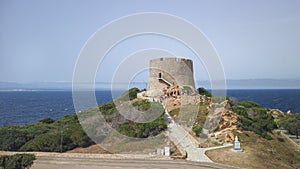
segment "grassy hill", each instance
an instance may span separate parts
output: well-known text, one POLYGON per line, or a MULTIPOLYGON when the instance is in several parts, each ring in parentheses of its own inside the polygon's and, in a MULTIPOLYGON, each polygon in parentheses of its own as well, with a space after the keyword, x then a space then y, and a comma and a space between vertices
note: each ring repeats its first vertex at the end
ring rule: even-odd
POLYGON ((118 100, 130 105, 140 108, 141 111, 147 111, 149 107, 154 107, 156 111, 160 111, 161 113, 160 117, 153 121, 148 123, 136 123, 126 119, 120 114, 118 112, 113 102, 101 105, 97 108, 93 108, 80 112, 82 113, 67 115, 56 121, 50 118, 45 119, 35 123, 24 125, 20 125, 4 126, 0 127, 0 150, 9 151, 33 151, 56 152, 64 152, 80 147, 87 147, 95 144, 86 134, 79 122, 78 117, 89 116, 92 118, 99 113, 98 108, 104 116, 108 124, 114 127, 118 131, 123 134, 132 137, 142 138, 154 136, 168 128, 163 118, 163 107, 158 103, 152 103, 145 101, 141 101, 135 100, 138 89, 133 88, 123 94, 118 100), (126 98, 130 98, 127 101, 126 98))
POLYGON ((0 127, 0 150, 11 151, 34 151, 57 152, 70 150, 77 147, 86 147, 95 143, 85 134, 78 121, 76 114, 71 115, 67 115, 60 119, 56 121, 48 118, 32 124, 22 125, 6 126, 0 127))
MULTIPOLYGON (((115 146, 116 152, 127 151, 129 146, 133 150, 139 150, 144 148, 154 150, 159 145, 163 145, 165 140, 168 140, 164 136, 154 137, 167 129, 167 125, 163 117, 164 108, 159 103, 149 102, 145 100, 141 100, 136 98, 139 91, 136 87, 124 93, 121 97, 112 102, 107 103, 94 108, 89 109, 77 114, 68 115, 58 120, 48 118, 32 124, 22 125, 4 126, 0 127, 0 150, 11 151, 29 151, 64 152, 73 150, 85 152, 89 149, 79 149, 96 145, 87 135, 80 124, 78 118, 84 118, 88 124, 90 123, 91 130, 97 134, 99 131, 93 122, 99 114, 99 109, 107 122, 112 128, 124 135, 137 138, 144 138, 153 137, 152 143, 142 141, 130 142, 125 139, 115 142, 111 141, 113 136, 104 138, 105 143, 115 146), (138 123, 124 117, 117 109, 115 103, 128 107, 129 112, 136 111, 142 115, 147 114, 155 117, 159 115, 155 120, 145 123, 138 123)), ((300 128, 300 114, 272 114, 268 108, 264 108, 253 102, 234 102, 229 99, 229 109, 238 115, 239 119, 238 124, 238 129, 235 134, 239 136, 242 148, 246 151, 239 153, 235 153, 228 149, 220 149, 207 152, 207 155, 215 162, 246 168, 300 168, 300 150, 276 129, 284 128, 291 134, 297 134, 297 129, 300 128)), ((198 114, 193 125, 193 130, 196 135, 200 133, 208 112, 209 103, 202 103, 199 107, 198 114)), ((179 116, 179 109, 175 109, 169 113, 177 121, 184 121, 188 115, 179 116)), ((191 105, 187 105, 185 113, 193 107, 191 105)), ((205 94, 208 94, 204 90, 200 90, 205 94)), ((106 152, 98 149, 97 152, 106 152)))

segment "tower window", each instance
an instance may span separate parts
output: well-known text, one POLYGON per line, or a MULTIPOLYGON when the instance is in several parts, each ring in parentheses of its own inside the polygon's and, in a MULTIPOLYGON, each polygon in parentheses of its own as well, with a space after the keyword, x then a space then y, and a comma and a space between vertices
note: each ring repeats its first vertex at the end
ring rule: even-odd
POLYGON ((162 73, 159 73, 159 78, 162 78, 162 73))

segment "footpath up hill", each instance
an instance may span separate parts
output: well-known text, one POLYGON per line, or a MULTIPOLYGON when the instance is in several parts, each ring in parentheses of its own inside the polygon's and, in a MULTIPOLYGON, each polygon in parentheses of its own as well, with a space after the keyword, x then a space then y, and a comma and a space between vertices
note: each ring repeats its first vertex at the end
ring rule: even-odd
MULTIPOLYGON (((221 105, 215 104, 215 107, 209 102, 210 100, 211 94, 203 89, 201 89, 204 96, 203 101, 199 100, 199 109, 197 117, 193 126, 191 134, 197 138, 201 135, 203 128, 207 128, 207 119, 211 110, 213 112, 208 121, 209 132, 207 140, 199 145, 202 147, 207 147, 218 146, 227 143, 233 143, 235 134, 238 136, 244 151, 242 152, 233 152, 231 148, 220 149, 208 151, 206 154, 215 162, 243 168, 299 168, 300 164, 300 156, 299 147, 293 142, 283 133, 280 131, 285 130, 290 134, 297 135, 297 131, 300 126, 300 113, 296 113, 292 114, 273 109, 265 108, 254 102, 246 101, 236 102, 227 98, 222 107, 218 109, 216 108, 221 105), (213 125, 214 121, 217 121, 218 115, 221 115, 218 124, 213 125)), ((192 105, 183 106, 179 99, 183 98, 172 98, 170 102, 167 103, 170 114, 176 122, 185 125, 184 116, 186 115, 180 116, 180 113, 188 113, 190 108, 192 105)))

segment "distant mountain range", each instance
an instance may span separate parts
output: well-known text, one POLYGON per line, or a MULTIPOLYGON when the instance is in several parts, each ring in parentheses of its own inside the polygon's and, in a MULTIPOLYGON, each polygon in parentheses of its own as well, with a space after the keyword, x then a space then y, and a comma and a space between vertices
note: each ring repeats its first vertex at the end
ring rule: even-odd
MULTIPOLYGON (((227 89, 300 89, 300 79, 284 79, 286 80, 278 79, 247 79, 243 80, 226 80, 227 89)), ((25 90, 72 90, 72 82, 50 82, 28 83, 6 82, 0 82, 0 90, 5 91, 9 91, 14 90, 18 91, 25 90)), ((111 84, 107 82, 98 82, 94 85, 96 89, 111 89, 111 84)), ((211 86, 210 81, 197 81, 197 87, 204 87, 210 90, 211 86)), ((132 87, 147 88, 147 83, 143 82, 134 82, 129 85, 132 87)), ((125 86, 121 83, 115 86, 125 86)), ((83 85, 91 86, 87 84, 83 85)))

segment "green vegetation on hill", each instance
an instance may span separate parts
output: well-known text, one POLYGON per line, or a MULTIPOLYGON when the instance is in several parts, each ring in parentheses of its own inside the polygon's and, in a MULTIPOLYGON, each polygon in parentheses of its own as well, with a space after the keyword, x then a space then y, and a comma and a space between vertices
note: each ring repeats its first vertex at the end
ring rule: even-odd
POLYGON ((104 116, 111 115, 115 112, 117 111, 117 110, 113 101, 111 101, 105 104, 100 105, 98 106, 100 111, 104 116))
POLYGON ((122 94, 117 100, 126 101, 129 99, 129 100, 133 100, 133 99, 137 98, 137 93, 141 91, 137 88, 132 88, 122 94))
POLYGON ((14 154, 16 155, 6 156, 0 156, 0 169, 24 169, 28 168, 32 165, 34 160, 35 160, 35 155, 31 154, 14 154))
POLYGON ((212 97, 212 96, 211 92, 208 91, 204 88, 198 88, 197 90, 200 95, 204 95, 208 97, 212 97))
POLYGON ((300 113, 296 113, 294 114, 289 114, 284 117, 278 121, 279 128, 280 127, 286 129, 290 134, 297 135, 297 137, 299 137, 300 127, 300 113))
POLYGON ((151 122, 147 123, 126 123, 122 125, 118 128, 118 130, 120 133, 130 137, 142 138, 146 138, 152 136, 156 136, 167 128, 167 124, 166 124, 163 116, 160 116, 159 118, 151 122))
MULTIPOLYGON (((50 118, 44 119, 36 123, 24 125, 20 125, 4 126, 0 127, 0 150, 9 151, 34 151, 57 152, 64 152, 79 147, 87 147, 95 143, 87 136, 79 122, 76 114, 67 115, 56 121, 50 118)), ((167 126, 164 120, 163 115, 164 109, 160 103, 154 103, 143 100, 134 101, 139 90, 136 88, 132 88, 121 96, 118 101, 134 105, 131 106, 137 107, 141 111, 149 111, 145 113, 161 112, 161 116, 152 122, 146 123, 136 123, 126 119, 120 114, 118 112, 113 101, 107 103, 99 106, 100 111, 109 124, 121 133, 131 137, 137 137, 142 138, 156 135, 167 128, 167 126)), ((93 109, 82 111, 87 115, 96 115, 98 112, 93 109)))
POLYGON ((137 109, 140 110, 144 111, 148 110, 151 106, 150 102, 147 100, 139 100, 137 101, 132 103, 132 106, 139 108, 137 109))
POLYGON ((130 137, 143 138, 154 136, 165 130, 167 127, 167 125, 164 119, 163 115, 164 111, 163 107, 160 103, 154 102, 150 102, 146 100, 135 100, 133 101, 127 103, 127 104, 137 108, 140 111, 148 114, 155 114, 153 115, 161 114, 158 118, 153 121, 146 123, 137 123, 130 120, 125 119, 117 110, 113 102, 110 102, 104 105, 99 106, 99 108, 101 112, 106 120, 108 122, 113 126, 114 126, 116 130, 120 132, 120 133, 130 137), (122 122, 121 124, 119 123, 122 122))
POLYGON ((232 110, 239 115, 240 115, 240 126, 245 130, 252 131, 266 139, 272 139, 272 138, 268 133, 277 128, 277 126, 272 115, 266 112, 269 110, 267 108, 263 108, 258 104, 253 102, 247 101, 241 101, 243 102, 236 103, 232 105, 232 110))
POLYGON ((0 149, 10 151, 39 151, 54 152, 67 151, 72 149, 76 147, 86 147, 90 145, 94 144, 85 133, 81 127, 77 118, 76 114, 65 116, 59 120, 55 121, 51 120, 48 118, 36 123, 26 125, 18 126, 6 126, 0 127, 0 149), (49 121, 54 121, 53 122, 49 124, 49 121))

